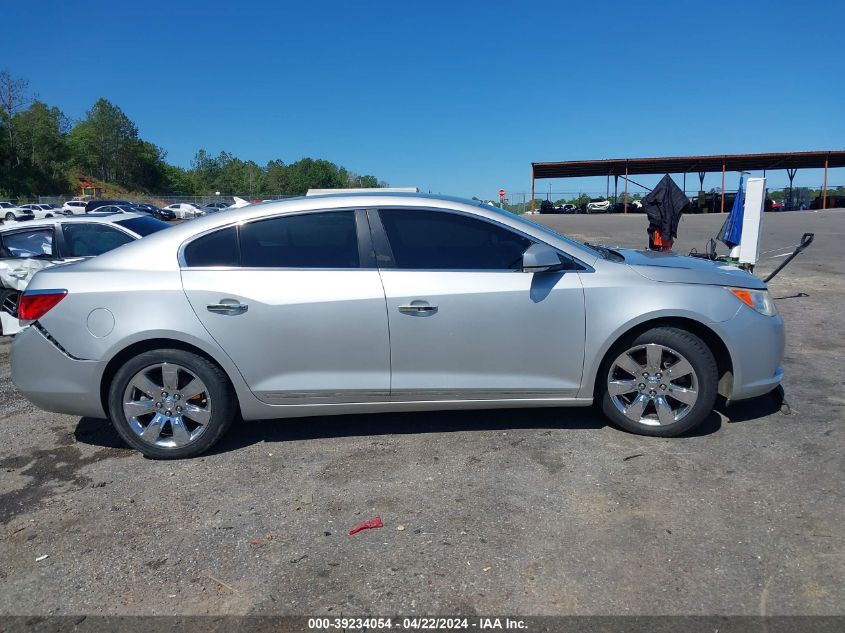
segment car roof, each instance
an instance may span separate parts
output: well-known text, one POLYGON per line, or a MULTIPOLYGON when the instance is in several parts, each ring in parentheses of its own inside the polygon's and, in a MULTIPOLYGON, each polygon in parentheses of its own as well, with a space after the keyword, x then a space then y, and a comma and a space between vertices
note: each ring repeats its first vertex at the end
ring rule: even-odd
POLYGON ((363 209, 372 208, 421 208, 449 210, 468 213, 500 223, 544 241, 554 244, 560 242, 559 246, 585 262, 595 261, 597 254, 585 246, 567 238, 551 234, 544 228, 519 218, 515 215, 479 201, 441 195, 410 193, 376 193, 327 194, 251 204, 238 208, 229 208, 173 226, 164 231, 160 231, 125 246, 87 261, 84 266, 89 269, 109 268, 113 269, 178 270, 177 251, 186 241, 205 233, 244 222, 300 212, 363 209))
POLYGON ((69 216, 62 216, 0 225, 0 232, 16 229, 24 229, 32 227, 44 227, 51 226, 57 223, 67 223, 90 222, 109 224, 129 219, 141 217, 150 217, 146 214, 140 213, 90 213, 85 215, 69 216))

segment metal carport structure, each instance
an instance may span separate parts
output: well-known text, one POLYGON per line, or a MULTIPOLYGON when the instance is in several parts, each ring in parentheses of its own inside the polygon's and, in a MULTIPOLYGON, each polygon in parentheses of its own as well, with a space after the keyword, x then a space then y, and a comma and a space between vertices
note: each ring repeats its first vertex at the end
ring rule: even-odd
POLYGON ((614 159, 555 162, 532 162, 531 208, 534 212, 535 179, 605 176, 623 177, 625 181, 624 202, 624 211, 627 212, 629 176, 638 174, 697 173, 702 187, 705 173, 722 172, 721 212, 724 212, 724 178, 727 171, 762 171, 782 169, 787 171, 791 188, 797 169, 824 168, 823 203, 821 208, 826 208, 827 196, 827 173, 830 168, 845 167, 845 150, 746 154, 614 159))

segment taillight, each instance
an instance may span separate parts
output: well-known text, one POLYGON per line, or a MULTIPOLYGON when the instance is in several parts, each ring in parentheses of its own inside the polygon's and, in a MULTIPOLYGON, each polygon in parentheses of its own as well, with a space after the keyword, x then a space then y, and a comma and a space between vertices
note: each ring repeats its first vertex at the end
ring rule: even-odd
POLYGON ((20 298, 18 306, 18 319, 22 321, 34 321, 41 318, 61 301, 67 294, 67 290, 38 290, 30 292, 25 292, 20 298))

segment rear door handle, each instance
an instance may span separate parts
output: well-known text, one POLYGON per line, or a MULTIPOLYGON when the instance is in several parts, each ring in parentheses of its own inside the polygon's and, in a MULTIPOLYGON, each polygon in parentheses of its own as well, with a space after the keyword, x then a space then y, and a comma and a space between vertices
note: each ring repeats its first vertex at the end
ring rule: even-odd
POLYGON ((415 301, 407 305, 402 305, 397 308, 402 314, 420 315, 432 314, 438 311, 437 306, 431 305, 425 302, 419 301, 415 301))
POLYGON ((224 300, 220 303, 207 305, 207 310, 210 312, 220 314, 227 314, 231 315, 242 314, 248 310, 248 305, 234 302, 227 302, 224 300))

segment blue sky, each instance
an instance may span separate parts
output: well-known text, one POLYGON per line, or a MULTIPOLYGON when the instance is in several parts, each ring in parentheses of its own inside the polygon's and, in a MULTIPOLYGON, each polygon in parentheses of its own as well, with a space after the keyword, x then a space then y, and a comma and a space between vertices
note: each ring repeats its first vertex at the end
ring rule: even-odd
MULTIPOLYGON (((225 150, 260 163, 277 158, 290 162, 306 156, 330 159, 358 173, 372 173, 394 185, 466 196, 493 197, 501 186, 512 192, 529 191, 531 161, 745 152, 841 149, 845 138, 845 88, 840 31, 845 18, 845 2, 703 2, 394 2, 150 1, 140 2, 15 2, 4 5, 4 35, 0 67, 26 78, 42 99, 79 119, 100 95, 117 103, 137 124, 143 137, 166 149, 170 161, 187 167, 196 149, 225 150)), ((551 183, 554 191, 605 190, 605 179, 551 183)), ((799 172, 795 184, 820 185, 820 172, 799 172)), ((787 184, 784 173, 769 173, 771 187, 787 184)), ((832 171, 832 184, 845 184, 844 170, 832 171)), ((719 186, 719 174, 706 179, 704 187, 719 186)), ((738 175, 728 175, 727 188, 734 186, 738 175)), ((547 181, 538 182, 538 192, 547 191, 547 181)))

